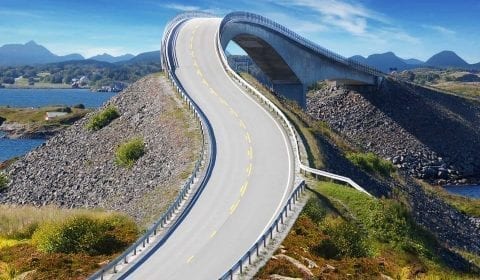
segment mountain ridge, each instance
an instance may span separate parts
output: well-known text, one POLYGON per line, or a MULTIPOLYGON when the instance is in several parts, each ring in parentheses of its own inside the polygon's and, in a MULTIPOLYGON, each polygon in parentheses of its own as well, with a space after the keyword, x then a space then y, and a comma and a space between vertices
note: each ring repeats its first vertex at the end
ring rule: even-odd
POLYGON ((105 53, 93 56, 88 59, 77 53, 60 56, 53 53, 42 45, 36 43, 36 42, 32 40, 22 44, 6 44, 0 47, 0 65, 5 67, 10 66, 35 65, 55 63, 71 61, 77 61, 92 60, 111 63, 126 63, 153 62, 158 62, 160 59, 160 52, 157 51, 141 53, 136 56, 132 54, 126 54, 118 56, 113 56, 109 54, 105 53))

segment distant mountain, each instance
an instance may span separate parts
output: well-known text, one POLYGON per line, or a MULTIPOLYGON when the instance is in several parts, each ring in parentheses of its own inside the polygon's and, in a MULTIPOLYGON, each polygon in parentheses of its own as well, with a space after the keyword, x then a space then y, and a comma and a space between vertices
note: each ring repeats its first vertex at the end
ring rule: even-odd
POLYGON ((91 60, 102 61, 112 63, 120 62, 129 60, 135 57, 135 56, 131 54, 127 54, 115 57, 106 53, 105 53, 101 55, 97 55, 89 58, 91 60))
POLYGON ((49 50, 42 46, 37 44, 33 41, 30 41, 25 44, 8 44, 0 47, 0 66, 6 66, 29 65, 49 63, 64 61, 69 60, 80 60, 84 59, 81 55, 77 54, 72 54, 64 56, 59 56, 52 53, 49 50))
POLYGON ((390 69, 395 68, 399 71, 422 67, 451 68, 471 69, 480 71, 480 63, 474 64, 469 64, 455 53, 451 51, 443 51, 435 55, 425 62, 414 58, 408 59, 403 59, 396 56, 393 52, 389 52, 381 54, 375 54, 371 55, 366 58, 358 54, 349 58, 376 68, 384 72, 388 73, 390 69))
POLYGON ((424 62, 420 60, 412 58, 408 59, 403 59, 404 62, 409 65, 420 65, 424 64, 424 62))
POLYGON ((350 57, 350 59, 355 60, 361 63, 363 63, 378 69, 384 72, 390 72, 390 69, 395 68, 399 71, 412 68, 413 67, 408 64, 402 59, 398 57, 392 52, 389 52, 381 54, 373 54, 365 58, 362 56, 358 55, 350 57))
POLYGON ((354 60, 361 63, 367 63, 367 59, 364 57, 360 55, 356 55, 349 58, 352 60, 354 60))
POLYGON ((444 68, 450 67, 461 68, 465 69, 470 68, 471 65, 469 64, 455 53, 456 52, 450 51, 443 51, 439 53, 434 55, 429 59, 427 60, 425 64, 429 66, 444 68))
POLYGON ((160 63, 160 51, 158 50, 159 51, 154 51, 141 53, 136 56, 128 61, 126 62, 131 64, 134 63, 160 63))

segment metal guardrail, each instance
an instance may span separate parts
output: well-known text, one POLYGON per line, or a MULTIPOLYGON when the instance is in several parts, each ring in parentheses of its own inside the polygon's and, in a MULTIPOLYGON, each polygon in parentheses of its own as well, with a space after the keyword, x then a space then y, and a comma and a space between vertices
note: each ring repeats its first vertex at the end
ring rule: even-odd
MULTIPOLYGON (((168 42, 174 31, 182 22, 191 18, 202 16, 210 16, 209 14, 192 12, 179 15, 170 22, 165 29, 162 41, 162 64, 167 75, 174 87, 184 100, 200 125, 202 136, 202 148, 192 173, 184 185, 174 201, 163 215, 131 246, 125 250, 122 254, 110 262, 88 278, 89 280, 99 279, 103 280, 106 273, 111 272, 115 275, 118 271, 117 268, 119 265, 128 264, 130 259, 136 258, 139 251, 147 246, 152 238, 157 236, 158 231, 174 221, 175 215, 181 216, 179 212, 189 195, 202 168, 206 168, 202 175, 206 176, 211 168, 213 159, 211 152, 214 150, 213 135, 213 131, 206 117, 195 103, 185 91, 171 71, 170 57, 168 42)), ((205 180, 201 180, 201 175, 197 192, 201 191, 206 182, 205 180)), ((168 237, 171 230, 175 228, 171 225, 164 234, 163 238, 168 237)))
MULTIPOLYGON (((224 27, 225 18, 220 27, 216 37, 216 44, 217 52, 225 70, 232 78, 244 87, 246 91, 251 93, 261 100, 261 101, 265 106, 279 117, 283 124, 287 129, 290 135, 290 139, 294 148, 295 158, 296 165, 305 173, 309 173, 313 175, 324 177, 346 183, 358 190, 370 196, 373 196, 350 178, 325 171, 312 168, 302 163, 300 157, 299 142, 295 130, 286 116, 277 106, 237 74, 229 65, 222 47, 220 38, 224 27)), ((303 180, 298 187, 297 187, 284 208, 272 225, 262 236, 225 274, 221 276, 220 280, 227 279, 233 279, 234 274, 239 270, 241 275, 243 272, 243 267, 246 263, 251 264, 253 255, 257 255, 258 257, 262 242, 265 249, 267 240, 266 236, 270 236, 271 241, 273 238, 273 227, 278 231, 279 219, 283 225, 283 214, 287 215, 286 206, 291 207, 291 200, 295 193, 299 194, 299 189, 304 190, 305 183, 303 180)), ((270 20, 257 15, 255 15, 271 22, 270 20)), ((239 14, 237 13, 233 13, 226 16, 226 18, 233 14, 239 14)), ((241 12, 240 14, 250 14, 241 12)))
POLYGON ((241 22, 257 24, 271 29, 283 35, 289 39, 294 41, 302 46, 314 51, 319 54, 335 61, 353 68, 360 71, 379 77, 383 77, 385 74, 381 71, 373 67, 360 63, 355 60, 346 58, 334 52, 322 47, 287 28, 284 26, 272 20, 256 14, 247 12, 232 12, 234 13, 227 14, 222 21, 220 27, 221 34, 228 24, 232 22, 241 22))

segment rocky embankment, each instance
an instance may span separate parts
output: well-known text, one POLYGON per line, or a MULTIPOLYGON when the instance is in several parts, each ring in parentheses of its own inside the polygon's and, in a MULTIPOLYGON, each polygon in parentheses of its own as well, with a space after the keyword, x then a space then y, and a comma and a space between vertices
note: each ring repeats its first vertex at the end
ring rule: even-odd
POLYGON ((96 112, 90 113, 67 129, 54 136, 43 145, 8 167, 6 171, 11 181, 6 192, 0 194, 0 203, 42 205, 53 204, 65 207, 80 207, 103 208, 126 212, 142 222, 150 221, 164 210, 175 196, 182 184, 186 174, 190 173, 200 147, 199 133, 197 125, 188 112, 184 111, 166 79, 158 76, 148 76, 135 83, 118 95, 112 98, 105 106, 114 105, 121 115, 107 126, 95 132, 86 129, 86 123, 96 112), (138 136, 143 137, 146 145, 146 153, 130 168, 121 167, 115 164, 114 159, 115 150, 121 143, 138 136))
POLYGON ((373 152, 389 160, 400 169, 415 177, 439 184, 462 184, 479 182, 480 176, 480 105, 464 99, 420 87, 416 88, 396 81, 387 80, 380 90, 366 90, 356 91, 334 86, 326 86, 319 90, 310 93, 307 102, 307 113, 314 118, 327 122, 332 128, 339 132, 350 142, 358 146, 364 151, 373 152))
MULTIPOLYGON (((435 195, 424 190, 413 178, 417 177, 436 183, 457 183, 476 182, 480 177, 479 171, 480 119, 480 106, 457 97, 436 92, 423 88, 415 88, 392 81, 388 81, 381 90, 356 91, 335 87, 327 87, 309 94, 307 101, 307 112, 312 117, 326 122, 350 143, 365 151, 369 151, 391 160, 399 169, 399 173, 403 178, 401 184, 393 180, 379 181, 368 174, 353 167, 351 163, 345 159, 339 148, 326 139, 319 139, 328 164, 327 169, 349 177, 378 196, 384 195, 391 198, 398 189, 405 195, 415 221, 426 228, 437 237, 440 242, 451 247, 461 248, 480 255, 480 218, 471 217, 459 211, 435 195)), ((447 255, 443 256, 453 267, 461 266, 461 262, 455 261, 455 257, 447 255)))

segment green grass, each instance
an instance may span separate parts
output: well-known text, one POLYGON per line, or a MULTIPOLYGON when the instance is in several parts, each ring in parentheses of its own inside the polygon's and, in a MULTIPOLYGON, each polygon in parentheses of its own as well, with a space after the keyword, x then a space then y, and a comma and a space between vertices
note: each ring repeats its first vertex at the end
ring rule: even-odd
POLYGON ((0 107, 0 117, 5 119, 9 122, 14 122, 22 124, 29 124, 36 123, 41 124, 64 123, 71 123, 71 120, 75 120, 80 118, 90 111, 89 109, 85 109, 71 108, 72 112, 64 116, 49 121, 45 121, 45 117, 47 112, 58 111, 64 110, 68 107, 62 106, 47 106, 49 107, 33 108, 16 108, 0 107))
POLYGON ((395 168, 391 162, 380 158, 373 153, 356 153, 350 152, 352 153, 347 153, 347 159, 351 161, 354 165, 358 167, 364 171, 371 174, 375 174, 384 177, 390 177, 395 172, 395 168))
POLYGON ((117 149, 115 153, 115 162, 119 165, 125 167, 131 167, 140 157, 144 155, 145 151, 145 144, 143 138, 134 138, 120 145, 117 149))
POLYGON ((103 110, 92 117, 89 122, 88 122, 86 127, 90 130, 95 131, 99 130, 104 127, 111 123, 114 119, 118 118, 120 115, 118 111, 115 107, 111 106, 109 106, 103 110))
POLYGON ((6 190, 7 185, 9 182, 8 178, 6 174, 2 172, 0 172, 0 192, 2 192, 5 188, 6 190))

